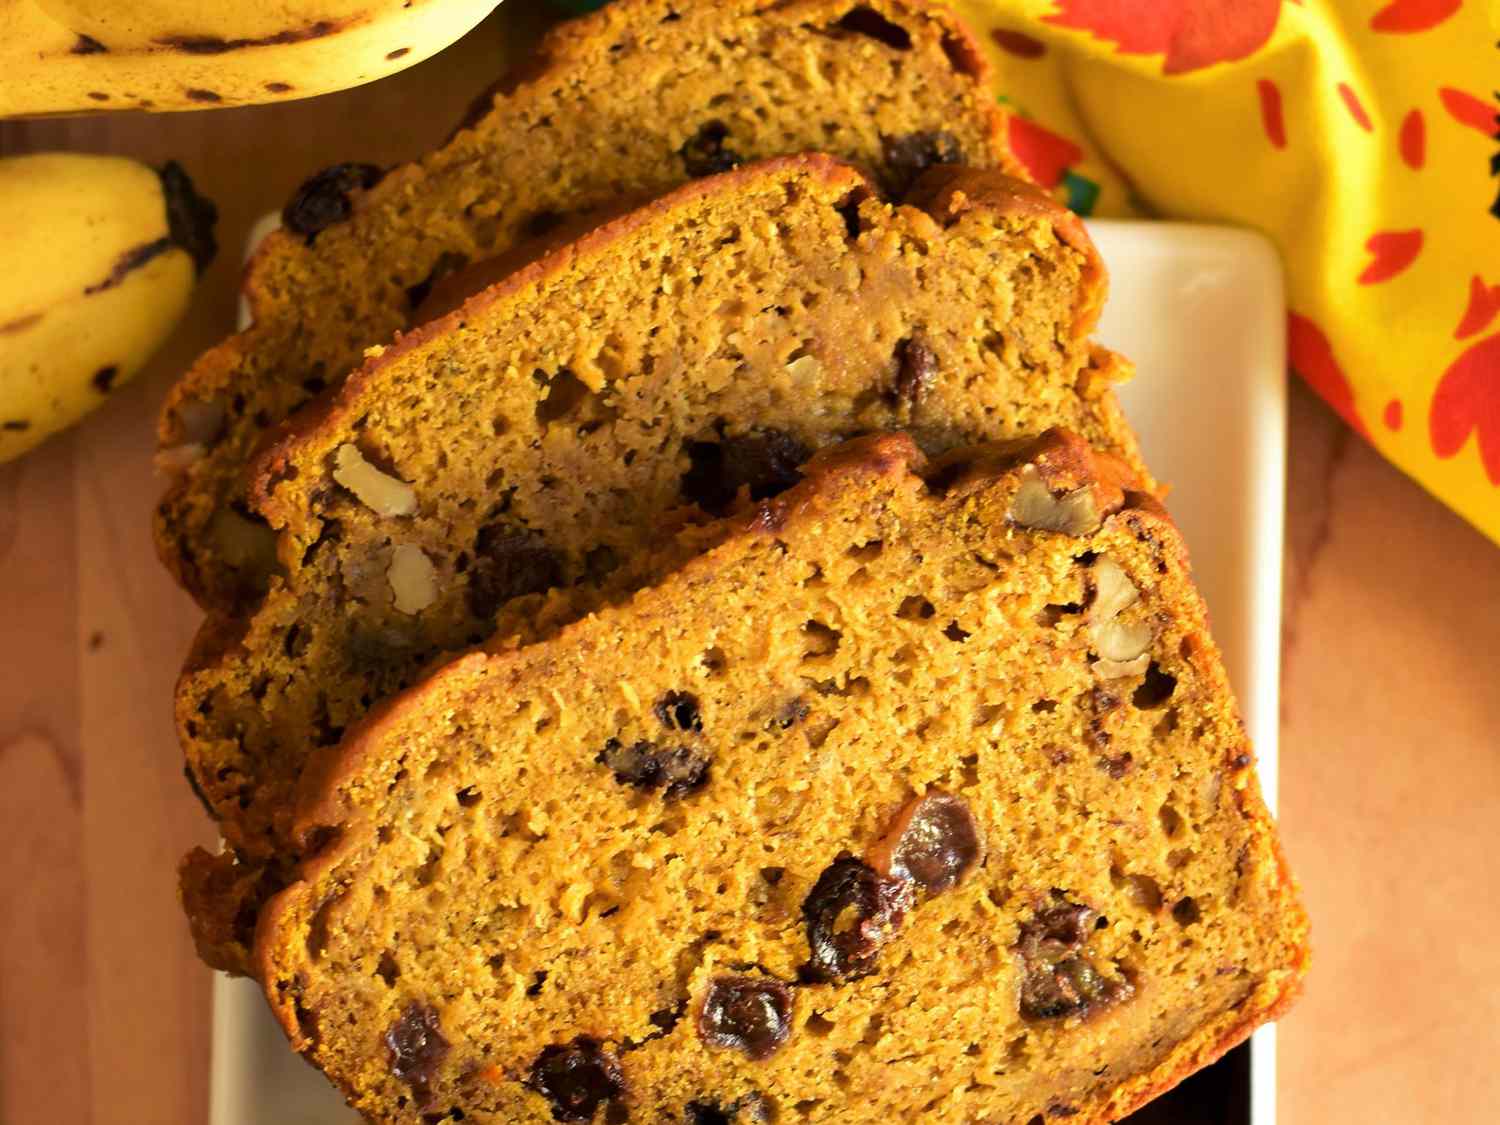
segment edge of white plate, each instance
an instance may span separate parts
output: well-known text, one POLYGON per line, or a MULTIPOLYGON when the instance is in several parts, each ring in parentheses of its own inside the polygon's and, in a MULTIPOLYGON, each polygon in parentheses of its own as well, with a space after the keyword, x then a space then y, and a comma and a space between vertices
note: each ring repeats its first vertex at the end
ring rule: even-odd
MULTIPOLYGON (((1281 640, 1287 426, 1287 384, 1285 362, 1285 295, 1282 265, 1274 245, 1258 232, 1237 228, 1120 220, 1094 220, 1087 225, 1107 264, 1123 252, 1163 254, 1172 243, 1177 253, 1230 259, 1259 291, 1249 329, 1255 341, 1254 364, 1257 375, 1242 387, 1251 438, 1251 476, 1238 500, 1246 506, 1244 564, 1239 584, 1249 615, 1242 640, 1244 647, 1234 684, 1257 759, 1257 771, 1267 807, 1276 814, 1279 783, 1280 647, 1281 640)), ((1253 1035, 1250 1047, 1250 1125, 1274 1125, 1277 1119, 1276 1026, 1268 1023, 1253 1035)))

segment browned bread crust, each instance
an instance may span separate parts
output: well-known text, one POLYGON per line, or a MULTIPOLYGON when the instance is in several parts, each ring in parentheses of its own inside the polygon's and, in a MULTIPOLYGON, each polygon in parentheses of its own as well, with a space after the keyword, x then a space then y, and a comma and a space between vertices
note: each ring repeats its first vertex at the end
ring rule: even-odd
POLYGON ((944 8, 913 0, 619 0, 605 9, 552 30, 533 59, 501 83, 446 145, 419 161, 387 171, 349 163, 313 177, 288 206, 287 228, 268 237, 251 261, 244 287, 256 323, 202 356, 170 394, 159 421, 161 464, 174 478, 155 515, 158 554, 180 583, 207 608, 239 609, 257 601, 275 567, 270 536, 246 503, 241 472, 246 458, 280 422, 358 365, 363 349, 410 325, 425 292, 457 266, 493 257, 567 216, 760 157, 817 148, 870 167, 884 187, 900 189, 928 163, 954 160, 1023 174, 1006 146, 1003 123, 971 34, 944 8))
POLYGON ((928 462, 904 435, 868 437, 817 456, 794 489, 724 521, 703 555, 670 567, 626 604, 601 610, 531 647, 463 656, 373 712, 305 778, 296 833, 316 851, 260 918, 258 973, 286 1034, 372 1121, 415 1122, 459 1110, 466 1120, 780 1120, 1113 1121, 1216 1057, 1292 1002, 1306 964, 1307 926, 1255 782, 1251 756, 1175 527, 1124 468, 1061 432, 1030 445, 981 446, 928 462), (869 896, 827 900, 830 873, 860 872, 869 896), (765 1008, 720 1008, 725 982, 764 998, 765 1008), (956 810, 913 837, 909 825, 924 807, 956 810), (699 772, 654 776, 641 763, 687 763, 699 772), (818 930, 840 902, 854 928, 818 930), (568 1085, 555 1065, 566 1058, 592 1083, 568 1085), (1140 668, 1118 646, 1130 635, 1145 647, 1140 668))

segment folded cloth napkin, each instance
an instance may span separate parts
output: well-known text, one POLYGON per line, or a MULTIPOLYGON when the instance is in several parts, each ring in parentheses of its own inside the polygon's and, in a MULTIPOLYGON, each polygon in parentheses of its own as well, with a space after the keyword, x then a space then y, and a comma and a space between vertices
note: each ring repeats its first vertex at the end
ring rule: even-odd
POLYGON ((997 94, 1013 113, 1010 142, 1035 178, 1084 215, 1145 215, 1241 224, 1261 230, 1279 247, 1287 273, 1289 364, 1366 439, 1443 501, 1500 543, 1500 92, 1500 0, 956 0, 954 6, 981 37, 995 67, 997 94))

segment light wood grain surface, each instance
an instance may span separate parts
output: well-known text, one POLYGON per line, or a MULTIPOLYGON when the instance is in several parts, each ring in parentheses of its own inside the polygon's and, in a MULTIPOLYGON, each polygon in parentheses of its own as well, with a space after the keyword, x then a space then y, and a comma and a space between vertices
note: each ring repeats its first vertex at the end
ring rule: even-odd
MULTIPOLYGON (((154 411, 177 372, 232 326, 240 246, 253 218, 280 205, 307 172, 344 158, 392 164, 440 140, 536 16, 515 0, 458 45, 396 78, 302 104, 155 117, 142 115, 0 124, 0 154, 56 148, 180 160, 221 208, 221 252, 181 329, 148 370, 82 425, 0 471, 0 826, 6 873, 0 880, 0 1125, 38 1122, 198 1125, 206 1120, 210 975, 195 962, 174 898, 174 866, 182 851, 213 836, 184 782, 170 724, 171 683, 198 616, 153 560, 148 515, 161 486, 150 471, 154 411)), ((1281 1027, 1281 1108, 1284 1125, 1492 1120, 1500 1104, 1500 957, 1492 936, 1500 927, 1493 858, 1500 849, 1500 552, 1378 458, 1305 391, 1293 393, 1281 763, 1283 829, 1315 923, 1315 963, 1305 999, 1281 1027)))

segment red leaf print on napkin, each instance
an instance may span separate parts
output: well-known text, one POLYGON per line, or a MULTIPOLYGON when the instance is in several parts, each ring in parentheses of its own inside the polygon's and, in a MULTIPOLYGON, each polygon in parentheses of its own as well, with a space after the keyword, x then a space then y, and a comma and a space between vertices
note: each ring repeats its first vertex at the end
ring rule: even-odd
POLYGON ((1412 169, 1420 169, 1425 161, 1425 125, 1423 115, 1419 109, 1413 109, 1404 117, 1399 134, 1399 147, 1403 161, 1412 169))
POLYGON ((1359 126, 1367 132, 1372 131, 1373 127, 1371 120, 1356 92, 1346 82, 1337 84, 1337 91, 1351 116, 1359 126))
POLYGON ((1351 384, 1335 358, 1327 337, 1313 321, 1289 311, 1287 333, 1288 359, 1290 366, 1360 434, 1368 438, 1368 431, 1355 409, 1351 384))
POLYGON ((1008 140, 1013 151, 1037 184, 1048 189, 1055 187, 1061 180, 1066 169, 1082 159, 1083 151, 1078 145, 1026 119, 1012 114, 1009 119, 1008 140))
POLYGON ((1440 380, 1429 414, 1429 433, 1433 450, 1439 458, 1451 458, 1464 446, 1471 431, 1477 431, 1479 452, 1487 477, 1492 485, 1500 486, 1500 334, 1495 334, 1471 346, 1449 367, 1440 380))
POLYGON ((1382 32, 1408 33, 1426 30, 1439 24, 1459 10, 1462 0, 1395 0, 1374 14, 1371 20, 1372 29, 1382 32))
POLYGON ((1454 334, 1454 339, 1461 339, 1484 330, 1500 311, 1500 284, 1487 287, 1479 275, 1474 275, 1471 279, 1468 303, 1463 316, 1454 334))
POLYGON ((1500 127, 1497 117, 1500 112, 1500 107, 1461 90, 1446 87, 1439 90, 1440 99, 1450 115, 1460 123, 1475 129, 1487 136, 1494 136, 1500 127))
POLYGON ((1058 26, 1092 32, 1096 37, 1113 43, 1121 54, 1164 54, 1163 71, 1166 75, 1184 73, 1215 63, 1245 58, 1266 43, 1274 30, 1280 6, 1279 0, 1165 0, 1144 4, 1136 0, 1057 0, 1058 11, 1044 19, 1058 26))
POLYGON ((1366 266, 1357 279, 1360 284, 1371 284, 1385 281, 1405 270, 1419 254, 1423 241, 1423 233, 1419 228, 1405 231, 1385 231, 1374 234, 1366 242, 1365 249, 1373 255, 1372 261, 1366 266))
POLYGON ((1281 95, 1278 87, 1271 80, 1261 79, 1257 81, 1263 125, 1268 138, 1274 147, 1282 150, 1286 145, 1286 136, 1281 95))

